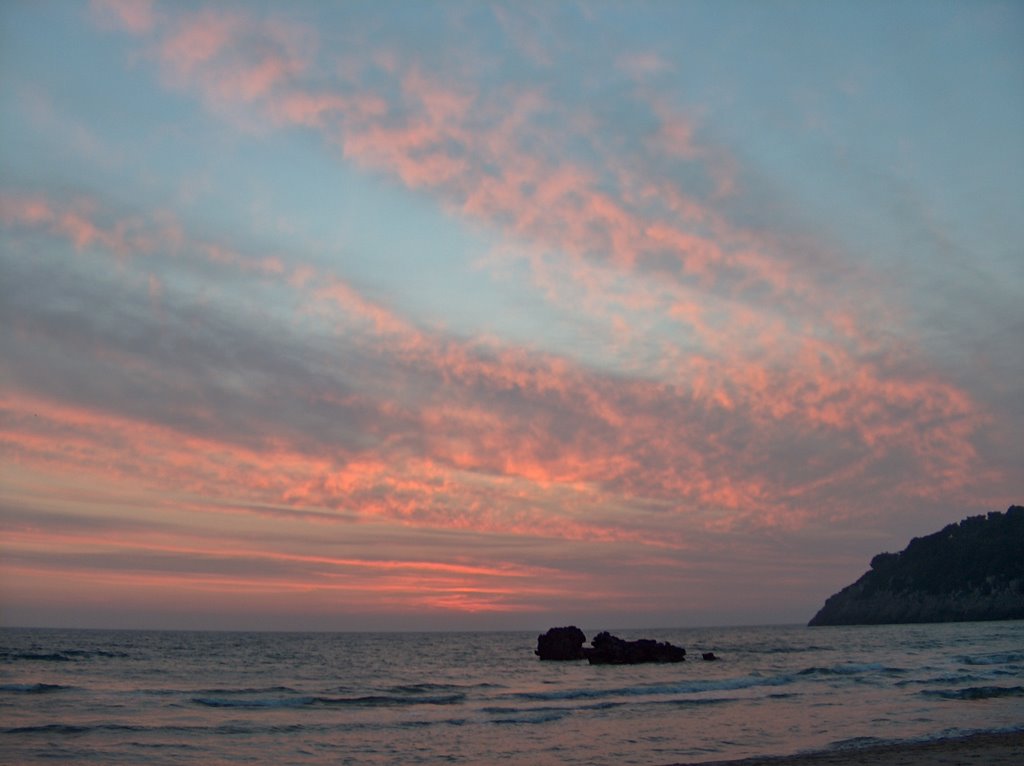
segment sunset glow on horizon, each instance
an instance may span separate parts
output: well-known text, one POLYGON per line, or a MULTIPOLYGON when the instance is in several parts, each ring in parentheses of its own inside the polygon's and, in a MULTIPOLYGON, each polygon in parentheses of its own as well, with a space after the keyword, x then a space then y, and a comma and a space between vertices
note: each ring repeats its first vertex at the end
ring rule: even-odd
POLYGON ((62 1, 3 5, 0 18, 0 625, 308 629, 533 628, 572 622, 600 628, 806 621, 830 594, 862 574, 872 556, 965 517, 1024 502, 1024 42, 1024 10, 1019 3, 607 2, 232 2, 62 1))

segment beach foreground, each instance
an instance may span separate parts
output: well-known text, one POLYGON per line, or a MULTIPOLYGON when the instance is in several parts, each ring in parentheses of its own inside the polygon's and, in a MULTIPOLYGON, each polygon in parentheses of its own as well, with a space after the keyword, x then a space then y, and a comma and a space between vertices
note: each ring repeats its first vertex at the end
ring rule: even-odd
POLYGON ((1024 730, 1014 732, 988 733, 916 743, 884 745, 784 756, 758 757, 748 759, 683 763, 675 766, 802 766, 1018 766, 1024 762, 1024 730))

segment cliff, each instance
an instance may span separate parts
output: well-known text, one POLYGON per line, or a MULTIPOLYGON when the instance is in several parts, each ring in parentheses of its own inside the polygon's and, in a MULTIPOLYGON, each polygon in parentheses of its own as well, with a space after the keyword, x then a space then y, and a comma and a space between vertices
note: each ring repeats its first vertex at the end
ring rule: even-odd
POLYGON ((880 553, 871 560, 871 569, 855 582, 829 598, 823 607, 810 621, 810 626, 866 624, 940 622, 1024 619, 1024 506, 1011 506, 1006 512, 970 517, 925 537, 915 538, 899 553, 880 553))

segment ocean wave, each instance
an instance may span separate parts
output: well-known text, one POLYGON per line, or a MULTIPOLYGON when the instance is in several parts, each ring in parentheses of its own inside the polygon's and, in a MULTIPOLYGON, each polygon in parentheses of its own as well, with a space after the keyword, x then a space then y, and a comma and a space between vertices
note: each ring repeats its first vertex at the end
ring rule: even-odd
POLYGON ((930 697, 936 697, 951 700, 973 700, 990 699, 1000 697, 1024 696, 1024 686, 1005 687, 997 686, 982 686, 978 687, 968 687, 960 689, 950 689, 922 690, 919 694, 930 697))
POLYGON ((999 665, 1024 662, 1024 653, 1010 652, 1008 653, 996 653, 976 656, 962 655, 956 658, 961 663, 969 666, 988 665, 999 665))
POLYGON ((896 682, 894 686, 898 688, 917 685, 923 686, 942 685, 950 685, 970 683, 976 683, 985 680, 987 676, 972 674, 956 674, 926 678, 916 678, 904 679, 896 682))
POLYGON ((21 735, 44 734, 51 735, 55 734, 60 735, 84 734, 92 729, 92 727, 82 726, 76 726, 68 724, 44 724, 44 725, 7 728, 3 730, 3 733, 9 735, 21 735))
POLYGON ((0 659, 5 662, 26 661, 66 662, 72 659, 61 652, 1 652, 0 659))
POLYGON ((902 668, 886 666, 880 663, 846 663, 830 666, 817 666, 806 668, 798 672, 799 676, 820 675, 832 675, 849 676, 867 673, 884 673, 890 675, 898 675, 907 672, 902 668))
POLYGON ((208 707, 219 708, 257 709, 266 708, 283 708, 300 707, 313 704, 317 698, 307 696, 305 697, 283 697, 248 699, 217 697, 195 697, 190 700, 194 703, 208 707))
POLYGON ((257 709, 290 708, 311 706, 368 707, 403 707, 421 705, 451 705, 463 702, 466 698, 466 694, 457 693, 453 694, 409 696, 405 695, 368 695, 352 697, 334 697, 307 695, 260 697, 245 697, 232 695, 192 697, 191 702, 202 706, 218 708, 257 709))
MULTIPOLYGON (((690 708, 729 703, 737 701, 736 697, 704 697, 702 698, 681 698, 648 700, 640 701, 639 705, 643 706, 660 707, 690 708)), ((637 706, 637 702, 631 700, 627 702, 603 703, 584 707, 592 709, 601 709, 605 707, 615 707, 625 705, 637 706)))
POLYGON ((62 723, 54 723, 31 726, 14 727, 1 730, 3 734, 12 735, 34 735, 38 734, 53 735, 80 735, 98 731, 136 732, 145 731, 146 727, 132 725, 108 723, 88 725, 77 725, 62 723))
POLYGON ((506 705, 486 706, 480 709, 484 714, 506 716, 533 716, 537 714, 567 714, 579 711, 601 711, 624 707, 653 707, 657 706, 692 707, 726 703, 735 701, 734 697, 696 698, 679 699, 632 699, 604 700, 579 705, 539 706, 526 706, 506 705))
POLYGON ((465 693, 453 693, 449 694, 404 696, 406 695, 371 695, 356 697, 341 697, 337 698, 325 697, 314 697, 315 703, 325 705, 376 707, 388 707, 422 705, 451 705, 463 702, 466 698, 465 693))
MULTIPOLYGON (((396 726, 403 729, 422 729, 431 727, 446 726, 453 726, 460 727, 467 724, 468 720, 464 718, 450 718, 452 719, 410 720, 402 720, 385 726, 396 726)), ((372 728, 365 724, 361 724, 362 728, 372 728)), ((353 727, 349 726, 346 728, 350 729, 353 727)))
POLYGON ((148 751, 166 751, 193 752, 197 754, 197 757, 206 751, 206 746, 202 744, 170 742, 148 742, 128 741, 124 743, 126 747, 136 749, 148 751))
POLYGON ((140 687, 123 692, 131 696, 162 697, 199 696, 204 698, 237 697, 257 695, 281 695, 304 696, 302 691, 287 686, 280 685, 276 686, 256 687, 226 687, 188 688, 172 687, 150 688, 140 687))
POLYGON ((794 654, 810 652, 824 652, 831 651, 834 647, 812 645, 804 646, 786 646, 771 646, 758 649, 758 654, 762 655, 781 654, 794 654))
POLYGON ((834 741, 827 746, 831 750, 856 750, 876 745, 884 744, 887 740, 872 736, 858 736, 834 741))
POLYGON ((750 676, 713 680, 693 680, 667 684, 647 684, 631 686, 604 688, 575 688, 552 691, 521 692, 509 694, 508 698, 538 701, 598 699, 598 698, 694 694, 718 691, 731 691, 766 686, 778 686, 793 683, 795 679, 789 675, 777 676, 750 676))
POLYGON ((62 662, 68 662, 86 660, 96 658, 124 658, 128 656, 126 653, 103 650, 66 649, 49 652, 23 651, 0 651, 0 661, 10 662, 21 661, 62 662))
POLYGON ((852 677, 871 674, 898 676, 907 673, 905 669, 877 663, 847 663, 830 666, 815 666, 791 673, 775 675, 750 675, 714 680, 688 680, 675 683, 661 683, 605 688, 574 688, 549 691, 531 691, 509 694, 509 698, 537 701, 580 700, 619 697, 657 696, 670 695, 689 695, 720 691, 734 691, 764 687, 784 686, 803 681, 814 676, 829 676, 852 677))
MULTIPOLYGON (((512 716, 529 713, 569 713, 579 708, 568 706, 550 706, 532 707, 510 706, 485 706, 480 709, 482 713, 489 715, 512 716)), ((592 706, 596 708, 600 706, 592 706)))
POLYGON ((504 718, 496 718, 492 719, 491 723, 500 725, 519 724, 517 725, 530 724, 539 724, 548 723, 560 720, 566 717, 569 713, 565 712, 563 713, 542 713, 504 718))
POLYGON ((266 725, 251 721, 240 721, 236 720, 208 728, 196 728, 200 732, 206 734, 234 736, 293 735, 299 733, 308 733, 312 731, 324 731, 326 727, 310 726, 302 723, 266 725))
MULTIPOLYGON (((208 688, 195 690, 190 693, 208 696, 226 696, 243 695, 266 694, 299 694, 299 692, 291 687, 278 685, 278 686, 241 688, 208 688)), ((167 690, 152 690, 158 693, 163 693, 167 690)))
POLYGON ((564 706, 520 707, 492 706, 482 708, 481 712, 491 716, 490 721, 497 724, 533 724, 546 723, 560 720, 575 712, 576 708, 564 706))
POLYGON ((399 685, 385 688, 385 693, 417 695, 428 694, 433 692, 456 691, 460 692, 464 690, 505 688, 502 684, 486 683, 467 684, 433 683, 426 682, 422 683, 399 685))
POLYGON ((43 694, 64 691, 74 689, 75 687, 57 684, 38 683, 26 684, 15 684, 4 684, 0 685, 0 692, 28 694, 43 694))

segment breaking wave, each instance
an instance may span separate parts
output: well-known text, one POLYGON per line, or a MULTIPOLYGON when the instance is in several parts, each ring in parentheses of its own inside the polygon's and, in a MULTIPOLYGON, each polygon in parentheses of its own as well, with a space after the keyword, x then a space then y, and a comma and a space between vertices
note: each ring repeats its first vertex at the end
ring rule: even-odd
POLYGON ((924 690, 919 693, 924 696, 953 700, 979 700, 1005 697, 1024 696, 1024 686, 1003 687, 999 686, 981 686, 977 687, 968 687, 960 689, 930 690, 924 690))

